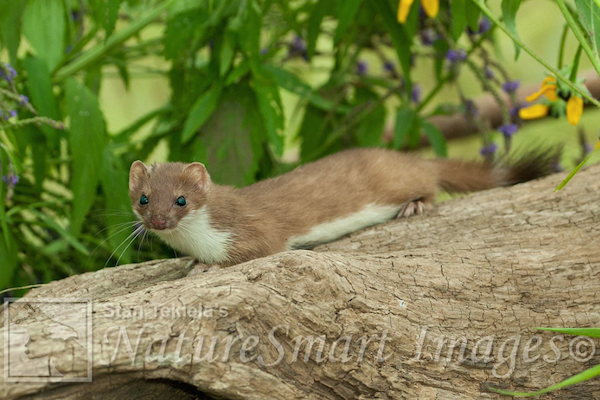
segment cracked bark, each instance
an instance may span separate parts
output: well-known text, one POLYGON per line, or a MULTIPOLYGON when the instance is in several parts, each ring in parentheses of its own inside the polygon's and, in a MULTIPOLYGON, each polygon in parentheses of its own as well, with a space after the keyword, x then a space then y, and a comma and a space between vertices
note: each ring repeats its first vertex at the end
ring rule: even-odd
MULTIPOLYGON (((31 291, 26 298, 93 298, 93 383, 0 383, 0 398, 78 399, 147 398, 299 399, 418 399, 501 398, 485 389, 487 385, 526 391, 538 390, 599 363, 598 355, 582 363, 569 356, 570 336, 554 341, 562 359, 552 363, 556 353, 550 343, 555 334, 536 331, 534 327, 600 327, 597 284, 600 270, 599 225, 600 164, 582 171, 562 192, 552 193, 564 174, 521 185, 481 192, 439 204, 425 216, 389 222, 310 251, 288 252, 187 278, 186 260, 165 260, 106 269, 61 280, 31 291), (152 315, 154 306, 200 305, 217 311, 212 315, 195 318, 188 316, 146 319, 110 317, 108 311, 119 305, 152 315), (205 357, 211 338, 217 338, 216 361, 173 361, 179 336, 188 337, 179 355, 194 354, 191 338, 206 338, 201 355, 205 357), (325 361, 317 362, 316 344, 305 363, 303 346, 297 361, 292 361, 296 337, 326 336, 325 361), (141 335, 140 349, 133 363, 123 343, 115 354, 116 338, 114 327, 124 327, 133 343, 145 322, 153 325, 141 335), (263 364, 276 361, 279 349, 268 338, 275 326, 274 337, 281 345, 284 360, 267 368, 256 359, 246 362, 239 356, 243 341, 254 334, 260 343, 246 357, 262 356, 263 364), (162 362, 144 359, 150 341, 168 334, 162 362), (328 353, 337 339, 337 357, 345 347, 344 337, 350 337, 349 362, 331 360, 328 353), (449 343, 466 338, 465 357, 461 357, 458 344, 448 358, 449 343), (242 339, 232 342, 228 360, 223 362, 227 341, 241 335, 242 339), (377 360, 384 332, 387 337, 382 355, 387 360, 377 360), (491 360, 482 359, 488 342, 492 343, 491 360), (529 339, 539 334, 541 343, 537 348, 529 339), (362 360, 358 360, 361 345, 366 345, 362 360), (501 379, 511 364, 515 371, 501 379), (507 362, 500 363, 502 345, 507 362), (116 355, 110 365, 104 365, 111 355, 116 355), (441 342, 441 357, 435 357, 441 342), (509 357, 515 348, 515 360, 509 357)), ((593 380, 546 396, 565 399, 600 398, 600 381, 593 380)), ((32 329, 46 323, 45 317, 35 313, 15 318, 11 326, 32 329)), ((67 357, 49 344, 44 348, 47 355, 67 357)), ((156 342, 149 354, 153 357, 162 351, 156 342)), ((1 369, 6 370, 5 358, 0 356, 1 369)), ((2 330, 7 331, 2 314, 2 330)))

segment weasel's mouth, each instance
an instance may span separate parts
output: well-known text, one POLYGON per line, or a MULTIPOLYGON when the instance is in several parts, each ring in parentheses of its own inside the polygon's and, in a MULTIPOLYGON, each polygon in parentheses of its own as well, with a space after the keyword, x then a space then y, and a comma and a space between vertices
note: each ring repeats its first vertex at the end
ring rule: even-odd
POLYGON ((174 228, 171 224, 165 225, 155 225, 151 223, 145 223, 144 226, 147 230, 157 233, 168 232, 172 231, 174 228))

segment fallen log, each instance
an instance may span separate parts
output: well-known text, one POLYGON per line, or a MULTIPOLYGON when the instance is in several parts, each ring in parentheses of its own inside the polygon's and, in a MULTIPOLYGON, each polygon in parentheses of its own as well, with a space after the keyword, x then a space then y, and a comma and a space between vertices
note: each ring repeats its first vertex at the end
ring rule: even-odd
MULTIPOLYGON (((30 291, 26 297, 9 305, 0 315, 3 345, 0 360, 5 379, 0 383, 0 399, 128 399, 132 398, 299 399, 441 399, 502 398, 487 386, 524 391, 537 391, 599 363, 593 339, 537 331, 536 327, 600 327, 598 302, 600 207, 600 164, 580 172, 563 191, 552 193, 565 174, 506 188, 494 189, 440 203, 427 215, 388 222, 310 251, 287 252, 224 269, 187 277, 187 259, 161 260, 106 269, 64 279, 30 291), (90 314, 81 314, 72 306, 80 301, 90 314), (60 302, 47 304, 49 298, 60 302)), ((600 380, 592 380, 549 394, 546 398, 575 399, 600 398, 600 380)))

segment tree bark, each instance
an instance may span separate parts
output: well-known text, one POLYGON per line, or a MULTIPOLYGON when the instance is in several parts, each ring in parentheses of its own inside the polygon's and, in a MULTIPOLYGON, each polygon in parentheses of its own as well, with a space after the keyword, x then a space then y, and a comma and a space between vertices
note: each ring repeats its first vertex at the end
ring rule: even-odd
MULTIPOLYGON (((288 252, 187 278, 186 259, 163 260, 111 268, 64 279, 29 292, 25 299, 50 298, 91 298, 93 306, 93 383, 0 383, 0 398, 74 399, 187 398, 248 399, 494 399, 503 397, 488 390, 487 385, 521 391, 536 391, 598 364, 599 356, 586 357, 584 348, 572 343, 572 336, 537 331, 535 327, 599 327, 598 284, 600 269, 600 204, 598 200, 600 164, 580 172, 561 192, 552 193, 565 173, 517 186, 486 191, 440 203, 426 215, 382 224, 310 251, 288 252), (301 346, 296 361, 293 356, 299 338, 325 336, 324 351, 319 355, 317 341, 305 362, 306 346, 301 346), (124 339, 117 345, 118 328, 126 331, 133 347, 140 336, 140 346, 132 361, 124 339), (215 361, 201 360, 194 356, 202 337, 205 342, 199 357, 206 356, 211 341, 216 338, 215 361), (202 304, 203 316, 195 318, 189 310, 202 304), (137 317, 116 314, 116 309, 137 311, 137 317), (154 313, 168 307, 170 315, 154 313), (483 359, 491 343, 490 360, 483 359), (461 357, 462 336, 467 347, 461 357), (178 316, 173 307, 184 309, 178 316)), ((15 302, 1 316, 3 334, 9 327, 32 331, 43 328, 50 318, 15 302)), ((566 399, 600 398, 600 380, 593 379, 544 397, 566 399)), ((73 355, 49 341, 41 347, 43 355, 54 357, 58 362, 73 355)), ((83 363, 72 362, 72 374, 85 375, 83 363)), ((67 313, 66 309, 52 316, 56 322, 67 313)), ((3 372, 11 366, 0 356, 3 372)))

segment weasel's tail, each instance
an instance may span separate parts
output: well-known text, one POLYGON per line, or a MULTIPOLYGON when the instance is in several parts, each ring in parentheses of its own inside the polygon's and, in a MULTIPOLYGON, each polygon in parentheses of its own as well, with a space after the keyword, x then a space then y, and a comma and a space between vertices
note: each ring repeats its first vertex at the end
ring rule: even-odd
POLYGON ((507 186, 528 181, 549 175, 554 172, 562 151, 561 147, 539 149, 501 160, 496 163, 472 161, 465 161, 449 159, 441 159, 433 160, 438 172, 440 189, 450 192, 468 192, 484 190, 502 186, 507 186))

